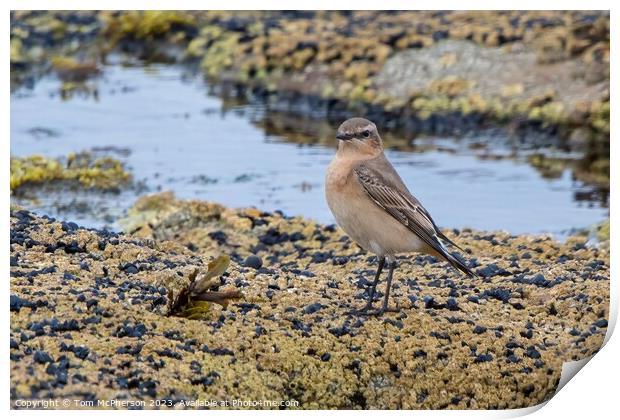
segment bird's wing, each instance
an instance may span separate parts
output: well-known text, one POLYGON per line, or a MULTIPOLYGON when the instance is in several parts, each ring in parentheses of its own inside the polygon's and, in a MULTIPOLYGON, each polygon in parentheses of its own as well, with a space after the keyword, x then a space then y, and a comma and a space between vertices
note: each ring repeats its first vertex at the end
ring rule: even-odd
MULTIPOLYGON (((405 226, 455 267, 469 275, 474 275, 461 259, 448 252, 439 239, 447 239, 438 229, 430 215, 417 199, 410 193, 394 169, 384 156, 380 161, 368 161, 355 167, 354 172, 358 180, 371 199, 380 207, 405 226)), ((447 240, 451 245, 453 241, 447 240)))

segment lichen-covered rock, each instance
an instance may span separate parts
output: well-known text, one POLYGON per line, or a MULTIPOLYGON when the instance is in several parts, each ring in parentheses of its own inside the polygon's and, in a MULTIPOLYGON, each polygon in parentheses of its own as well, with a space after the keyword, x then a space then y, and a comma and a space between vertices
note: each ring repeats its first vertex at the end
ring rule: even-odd
MULTIPOLYGON (((604 11, 408 11, 391 12, 375 11, 299 11, 12 11, 11 16, 11 78, 13 86, 32 81, 31 66, 51 67, 53 57, 60 55, 64 59, 54 67, 62 80, 82 79, 97 70, 96 57, 105 57, 109 52, 120 51, 146 61, 197 63, 222 95, 265 99, 271 109, 307 116, 340 119, 363 114, 409 133, 458 134, 493 123, 507 126, 511 132, 550 134, 564 139, 575 149, 587 148, 587 155, 576 174, 584 182, 609 185, 609 44, 609 13, 604 11), (79 60, 66 62, 74 54, 79 60)), ((67 81, 60 93, 67 96, 84 87, 67 81)))
POLYGON ((96 188, 104 190, 117 190, 130 181, 131 177, 119 160, 109 157, 98 157, 88 152, 70 153, 66 158, 58 159, 36 155, 25 157, 10 157, 10 187, 12 192, 17 192, 21 186, 36 184, 52 184, 56 182, 73 182, 86 188, 96 188))
POLYGON ((21 398, 138 399, 164 398, 174 401, 201 399, 297 400, 300 408, 512 408, 535 405, 549 398, 556 389, 563 361, 582 359, 597 352, 606 333, 609 299, 609 253, 585 246, 586 237, 574 237, 561 244, 547 237, 475 232, 467 229, 445 233, 464 247, 477 279, 464 278, 434 258, 418 255, 401 255, 392 293, 401 310, 378 318, 349 315, 350 310, 363 305, 377 260, 359 249, 338 228, 252 209, 232 210, 208 203, 176 200, 173 196, 162 194, 143 199, 136 207, 148 211, 141 220, 138 209, 132 212, 133 229, 139 236, 83 229, 74 224, 41 218, 22 210, 11 212, 11 400, 21 398), (168 297, 188 288, 192 272, 205 270, 212 256, 228 254, 232 262, 220 279, 219 290, 240 292, 242 296, 225 307, 212 303, 201 319, 188 319, 170 314, 168 297), (263 266, 257 269, 243 263, 249 255, 260 257, 263 266))

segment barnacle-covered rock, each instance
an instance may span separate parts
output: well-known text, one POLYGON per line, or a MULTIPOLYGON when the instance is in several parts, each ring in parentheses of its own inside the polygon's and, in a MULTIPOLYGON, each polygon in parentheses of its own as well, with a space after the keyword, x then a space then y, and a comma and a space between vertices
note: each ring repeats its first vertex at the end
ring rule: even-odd
POLYGON ((224 400, 240 395, 249 400, 295 400, 301 408, 515 408, 536 405, 549 398, 557 388, 563 361, 576 360, 596 353, 604 340, 609 314, 609 252, 587 245, 587 236, 574 236, 562 244, 546 236, 514 236, 503 232, 445 231, 446 235, 463 247, 467 261, 480 278, 466 279, 435 258, 413 254, 399 257, 392 296, 402 310, 377 318, 350 315, 351 310, 364 304, 377 260, 357 247, 339 228, 252 209, 229 210, 215 204, 178 200, 162 193, 139 203, 147 215, 140 220, 133 210, 134 230, 146 237, 83 229, 71 222, 59 222, 14 208, 11 213, 11 394, 14 399, 53 398, 127 399, 141 401, 170 398, 176 405, 197 399, 224 400), (193 304, 173 313, 172 302, 193 290, 198 292, 193 304), (263 266, 245 264, 248 255, 259 257, 263 266))
MULTIPOLYGON (((522 127, 567 138, 569 142, 576 137, 573 133, 587 131, 588 141, 573 145, 581 149, 586 143, 590 161, 603 161, 609 154, 609 13, 597 11, 403 11, 396 13, 378 11, 326 12, 234 11, 93 11, 69 12, 13 11, 11 15, 11 80, 14 85, 29 80, 27 70, 35 63, 44 63, 56 55, 67 57, 76 54, 85 71, 56 69, 60 75, 72 83, 97 65, 92 59, 117 49, 148 61, 198 63, 211 82, 222 85, 233 84, 237 93, 276 101, 280 110, 314 116, 341 117, 371 113, 377 122, 382 118, 391 124, 444 134, 447 126, 457 133, 489 123, 522 127), (319 106, 302 106, 307 101, 315 103, 319 106), (553 89, 552 98, 544 90, 553 89)), ((603 182, 608 176, 595 165, 585 164, 578 176, 587 182, 593 178, 603 182)), ((60 92, 66 97, 85 87, 67 83, 60 92)))
POLYGON ((122 163, 116 159, 109 157, 96 157, 86 151, 78 153, 73 153, 62 159, 55 159, 37 155, 25 157, 11 157, 10 164, 11 175, 10 182, 11 191, 16 192, 22 185, 59 182, 64 181, 75 182, 87 188, 97 188, 105 190, 115 190, 128 183, 132 176, 125 170, 122 163))

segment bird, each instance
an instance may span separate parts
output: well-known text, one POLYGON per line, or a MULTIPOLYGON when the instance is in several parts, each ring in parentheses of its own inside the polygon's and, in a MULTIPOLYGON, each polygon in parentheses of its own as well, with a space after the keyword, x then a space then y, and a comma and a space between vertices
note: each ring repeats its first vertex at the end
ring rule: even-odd
POLYGON ((353 313, 379 316, 387 312, 395 312, 401 309, 388 306, 390 292, 394 271, 397 267, 396 254, 415 252, 429 254, 449 262, 451 266, 470 277, 477 277, 461 257, 450 252, 447 245, 462 249, 442 233, 429 213, 409 190, 384 153, 383 141, 375 124, 368 119, 356 117, 346 120, 339 126, 336 136, 338 143, 337 151, 326 171, 325 186, 326 201, 338 225, 363 249, 378 256, 378 265, 375 277, 368 293, 368 302, 362 309, 353 309, 353 313), (388 271, 386 289, 382 306, 377 310, 373 310, 373 300, 382 271, 387 264, 388 271))

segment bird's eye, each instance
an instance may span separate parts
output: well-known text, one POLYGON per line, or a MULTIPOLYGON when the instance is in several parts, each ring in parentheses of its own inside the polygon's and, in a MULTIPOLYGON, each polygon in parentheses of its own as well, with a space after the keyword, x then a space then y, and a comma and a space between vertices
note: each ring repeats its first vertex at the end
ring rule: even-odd
POLYGON ((369 138, 370 136, 370 131, 368 130, 364 130, 366 131, 362 131, 364 132, 362 133, 365 138, 369 138))

